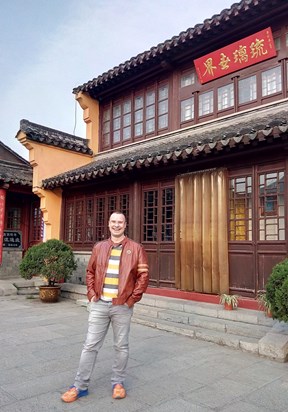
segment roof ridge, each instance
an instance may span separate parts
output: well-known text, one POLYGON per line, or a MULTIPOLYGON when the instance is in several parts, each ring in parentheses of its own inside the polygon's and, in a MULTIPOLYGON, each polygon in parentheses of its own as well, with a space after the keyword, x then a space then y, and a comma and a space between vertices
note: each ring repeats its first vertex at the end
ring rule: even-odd
POLYGON ((66 136, 70 138, 79 139, 85 142, 87 141, 87 139, 65 132, 62 131, 57 129, 52 128, 39 124, 32 122, 26 119, 22 119, 20 122, 20 129, 24 131, 28 131, 29 127, 31 128, 35 128, 48 132, 55 132, 64 136, 66 136))
MULTIPOLYGON (((23 162, 24 163, 28 165, 30 165, 29 161, 28 161, 21 156, 8 146, 6 145, 1 141, 0 140, 0 145, 1 145, 8 151, 13 155, 23 162)), ((0 161, 3 162, 3 160, 0 161)))
POLYGON ((240 2, 234 3, 228 8, 223 9, 219 14, 215 14, 210 18, 205 19, 203 23, 199 23, 190 28, 187 29, 155 46, 153 46, 149 49, 132 57, 129 59, 96 77, 73 89, 74 95, 80 91, 87 91, 91 88, 109 80, 118 75, 121 74, 130 69, 130 66, 135 66, 142 63, 163 53, 163 51, 167 51, 193 38, 196 33, 197 37, 201 34, 203 29, 210 30, 211 25, 218 25, 222 19, 227 20, 227 15, 229 17, 238 15, 241 11, 246 11, 251 5, 256 6, 268 0, 241 0, 240 2))
POLYGON ((144 167, 164 165, 169 162, 184 161, 188 158, 193 159, 206 157, 213 154, 218 156, 222 152, 223 154, 234 151, 238 148, 239 150, 243 151, 243 147, 248 148, 251 143, 251 150, 257 145, 264 145, 275 140, 275 144, 280 141, 279 137, 287 138, 288 130, 288 125, 287 110, 285 107, 286 102, 282 102, 279 106, 272 105, 257 116, 252 112, 247 112, 245 117, 239 122, 235 123, 232 118, 222 124, 223 125, 212 133, 207 126, 203 126, 207 129, 205 133, 201 129, 197 130, 195 134, 191 131, 187 130, 178 130, 179 135, 176 141, 169 136, 162 136, 163 140, 156 145, 147 146, 142 142, 142 151, 136 150, 124 154, 116 153, 115 157, 106 158, 101 156, 90 163, 43 180, 42 184, 45 189, 52 189, 55 187, 68 185, 83 181, 87 181, 121 172, 127 172, 144 167))
POLYGON ((86 154, 92 155, 93 151, 89 148, 87 139, 64 132, 31 122, 23 118, 20 122, 20 130, 24 132, 29 140, 30 140, 68 150, 79 152, 86 154))

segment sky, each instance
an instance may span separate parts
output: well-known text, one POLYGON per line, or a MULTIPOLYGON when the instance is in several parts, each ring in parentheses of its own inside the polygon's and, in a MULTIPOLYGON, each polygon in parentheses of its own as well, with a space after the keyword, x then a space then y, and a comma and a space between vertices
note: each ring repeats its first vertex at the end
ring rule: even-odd
POLYGON ((0 140, 25 159, 29 159, 29 152, 15 137, 20 127, 20 120, 25 119, 38 124, 85 138, 85 124, 82 118, 83 113, 72 92, 74 88, 98 76, 131 58, 200 23, 232 5, 236 1, 230 0, 182 0, 178 2, 173 0, 0 0, 0 76, 1 88, 0 111, 0 140))

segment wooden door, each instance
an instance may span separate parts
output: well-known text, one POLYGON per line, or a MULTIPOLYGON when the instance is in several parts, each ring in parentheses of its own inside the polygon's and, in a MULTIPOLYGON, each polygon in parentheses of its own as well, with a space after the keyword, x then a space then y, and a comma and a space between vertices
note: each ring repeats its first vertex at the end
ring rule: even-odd
POLYGON ((287 191, 285 183, 286 167, 284 161, 273 164, 257 165, 246 169, 230 172, 229 181, 229 275, 230 290, 241 295, 255 297, 258 291, 263 289, 274 265, 284 259, 287 255, 287 191))
POLYGON ((175 269, 174 271, 175 259, 174 232, 174 206, 175 202, 174 195, 174 182, 157 182, 152 184, 142 186, 142 194, 141 198, 142 208, 141 237, 141 241, 148 255, 150 275, 150 286, 175 288, 175 269))

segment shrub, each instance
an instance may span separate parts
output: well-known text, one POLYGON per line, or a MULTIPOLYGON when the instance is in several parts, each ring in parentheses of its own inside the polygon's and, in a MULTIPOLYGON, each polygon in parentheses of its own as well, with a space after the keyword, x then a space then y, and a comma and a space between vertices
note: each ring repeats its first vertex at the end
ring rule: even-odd
POLYGON ((27 251, 19 266, 21 276, 26 279, 30 279, 34 276, 39 276, 46 280, 47 280, 49 286, 53 285, 61 280, 67 280, 72 276, 73 270, 75 270, 77 266, 72 248, 61 240, 52 239, 45 242, 30 247, 27 251))
POLYGON ((272 272, 266 283, 266 288, 267 298, 271 305, 271 310, 274 318, 283 321, 288 322, 288 259, 284 260, 273 267, 272 272))

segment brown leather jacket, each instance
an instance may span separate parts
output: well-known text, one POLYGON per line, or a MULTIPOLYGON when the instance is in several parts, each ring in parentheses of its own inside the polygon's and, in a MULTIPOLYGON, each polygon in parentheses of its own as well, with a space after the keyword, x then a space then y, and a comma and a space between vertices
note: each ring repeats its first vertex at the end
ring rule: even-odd
MULTIPOLYGON (((126 237, 122 242, 122 250, 119 269, 119 278, 118 297, 113 299, 112 302, 115 305, 122 305, 126 303, 130 308, 142 298, 143 293, 146 291, 149 280, 149 272, 147 255, 142 245, 126 237)), ((104 280, 108 265, 111 249, 114 244, 110 238, 96 244, 93 248, 86 272, 87 296, 90 302, 95 295, 96 301, 100 299, 103 287, 104 280)))

